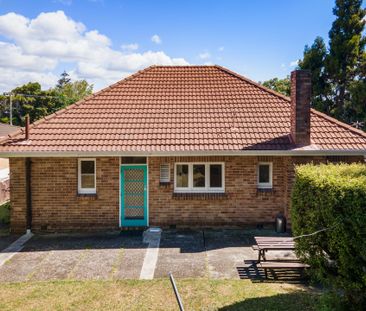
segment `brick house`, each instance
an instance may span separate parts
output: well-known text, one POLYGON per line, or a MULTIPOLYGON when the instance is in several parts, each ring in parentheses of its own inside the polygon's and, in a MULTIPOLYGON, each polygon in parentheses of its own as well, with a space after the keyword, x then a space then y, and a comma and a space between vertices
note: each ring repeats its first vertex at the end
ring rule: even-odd
POLYGON ((87 98, 25 128, 3 141, 0 147, 0 157, 10 157, 11 187, 11 230, 21 232, 27 228, 38 231, 102 230, 156 225, 161 226, 232 226, 272 222, 279 211, 288 216, 295 163, 339 161, 350 162, 363 161, 366 153, 366 134, 310 108, 310 73, 306 71, 294 71, 291 75, 291 99, 283 96, 220 66, 152 66, 102 90, 87 98))

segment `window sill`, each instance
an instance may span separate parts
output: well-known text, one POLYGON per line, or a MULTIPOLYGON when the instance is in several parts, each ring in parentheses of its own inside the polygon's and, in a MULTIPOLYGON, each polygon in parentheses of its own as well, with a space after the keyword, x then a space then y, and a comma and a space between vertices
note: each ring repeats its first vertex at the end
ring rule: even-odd
POLYGON ((77 193, 77 198, 80 200, 96 200, 98 197, 96 193, 85 194, 77 193))
POLYGON ((160 181, 159 186, 166 187, 170 186, 171 182, 161 182, 160 181))
POLYGON ((275 190, 272 188, 257 188, 257 194, 264 194, 269 193, 267 194, 275 193, 275 190))
POLYGON ((210 199, 208 200, 217 199, 225 199, 228 197, 226 193, 222 192, 196 192, 174 192, 172 196, 174 200, 175 199, 180 199, 184 200, 191 199, 210 199))

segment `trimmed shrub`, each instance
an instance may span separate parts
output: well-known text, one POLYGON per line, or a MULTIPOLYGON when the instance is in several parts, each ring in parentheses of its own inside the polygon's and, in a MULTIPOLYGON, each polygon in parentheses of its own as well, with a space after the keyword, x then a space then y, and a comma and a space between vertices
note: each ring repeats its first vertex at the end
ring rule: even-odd
POLYGON ((339 295, 343 298, 343 302, 354 310, 361 309, 366 305, 366 164, 324 164, 318 165, 309 164, 295 167, 296 177, 292 195, 291 219, 294 236, 309 234, 327 227, 329 229, 311 236, 296 239, 296 253, 305 262, 311 265, 312 276, 323 284, 331 287, 339 295))
POLYGON ((8 202, 1 205, 0 206, 0 224, 9 224, 10 222, 10 202, 8 202))

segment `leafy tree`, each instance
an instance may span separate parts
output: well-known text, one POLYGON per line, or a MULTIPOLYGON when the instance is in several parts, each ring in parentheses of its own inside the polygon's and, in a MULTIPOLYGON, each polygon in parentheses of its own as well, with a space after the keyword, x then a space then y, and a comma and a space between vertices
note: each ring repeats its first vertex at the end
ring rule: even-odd
POLYGON ((56 88, 60 88, 61 89, 67 84, 71 82, 71 79, 69 75, 66 71, 63 71, 63 73, 61 73, 60 78, 57 83, 56 88))
POLYGON ((336 0, 336 5, 333 11, 336 18, 329 33, 329 48, 327 49, 322 38, 318 37, 310 48, 306 46, 304 52, 303 60, 299 61, 299 67, 303 69, 308 69, 312 71, 313 92, 312 99, 313 106, 317 109, 348 123, 361 122, 366 130, 366 52, 365 50, 366 38, 363 34, 366 10, 361 7, 363 0, 336 0))
POLYGON ((305 47, 303 59, 299 61, 299 68, 306 69, 311 71, 312 79, 312 106, 318 110, 329 114, 330 113, 328 109, 330 101, 330 89, 328 83, 327 85, 325 70, 325 59, 327 55, 327 50, 323 38, 317 37, 310 48, 307 44, 305 47))
POLYGON ((286 96, 290 96, 290 80, 288 76, 286 78, 282 79, 275 78, 265 81, 262 83, 261 84, 266 87, 273 90, 286 96))
POLYGON ((326 58, 325 63, 327 73, 329 81, 332 86, 332 93, 334 100, 334 106, 332 112, 335 116, 350 122, 352 118, 353 107, 352 100, 351 85, 355 82, 361 79, 365 79, 365 74, 362 70, 362 64, 365 59, 365 50, 366 38, 362 35, 365 24, 365 18, 366 10, 361 8, 362 0, 337 0, 333 12, 337 17, 333 24, 329 34, 329 52, 326 58))
MULTIPOLYGON (((24 126, 25 122, 25 115, 29 114, 31 123, 38 120, 63 108, 91 94, 93 89, 93 85, 89 85, 86 80, 82 80, 71 82, 66 72, 63 72, 60 79, 55 87, 48 90, 42 90, 40 84, 36 82, 32 82, 16 88, 11 91, 13 106, 13 124, 16 125, 24 126)), ((4 123, 9 123, 10 112, 9 111, 9 97, 0 95, 0 121, 4 123)))
MULTIPOLYGON (((12 101, 13 103, 13 124, 23 126, 25 115, 29 114, 31 123, 43 117, 60 109, 63 105, 59 97, 54 90, 42 90, 40 84, 36 82, 35 83, 29 82, 29 83, 16 88, 11 91, 13 95, 12 101)), ((3 97, 2 100, 3 104, 0 111, 1 122, 8 123, 10 115, 9 110, 9 100, 3 97)))
POLYGON ((56 87, 55 90, 63 100, 65 106, 69 105, 82 99, 87 96, 91 95, 93 91, 93 85, 91 85, 85 80, 79 80, 77 81, 64 83, 61 87, 59 86, 56 87))

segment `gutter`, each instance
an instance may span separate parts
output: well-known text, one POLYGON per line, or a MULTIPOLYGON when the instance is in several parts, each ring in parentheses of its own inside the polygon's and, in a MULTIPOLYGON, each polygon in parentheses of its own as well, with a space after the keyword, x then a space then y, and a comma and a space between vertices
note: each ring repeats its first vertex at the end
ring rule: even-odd
POLYGON ((194 151, 172 152, 157 151, 149 152, 118 152, 112 151, 110 152, 106 151, 76 152, 78 151, 55 152, 0 152, 0 157, 9 158, 41 157, 103 157, 118 156, 116 157, 125 156, 154 156, 158 157, 179 156, 330 156, 366 156, 366 149, 360 150, 313 150, 296 149, 292 150, 247 150, 243 151, 239 150, 235 151, 194 151))

